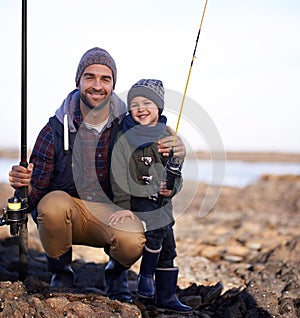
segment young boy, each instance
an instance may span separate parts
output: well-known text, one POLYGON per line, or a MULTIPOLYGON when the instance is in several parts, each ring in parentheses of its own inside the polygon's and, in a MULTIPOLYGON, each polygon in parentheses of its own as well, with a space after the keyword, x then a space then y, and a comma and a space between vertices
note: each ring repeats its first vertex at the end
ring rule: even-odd
POLYGON ((137 294, 143 298, 153 298, 156 289, 156 306, 182 312, 192 311, 192 308, 181 303, 176 296, 176 289, 178 273, 178 268, 174 267, 174 260, 176 256, 176 248, 173 230, 174 220, 172 211, 173 209, 171 199, 182 187, 182 178, 176 178, 173 190, 166 189, 166 173, 164 167, 168 159, 157 152, 157 141, 163 136, 169 135, 166 129, 166 117, 162 115, 164 104, 164 89, 161 81, 153 79, 142 79, 132 86, 128 93, 127 99, 129 113, 124 120, 123 129, 115 146, 112 155, 111 173, 112 177, 112 187, 114 195, 114 203, 125 210, 115 212, 109 220, 111 226, 122 223, 126 217, 134 218, 134 213, 141 219, 145 227, 146 244, 144 250, 139 273, 137 294), (155 288, 153 277, 155 273, 155 288))

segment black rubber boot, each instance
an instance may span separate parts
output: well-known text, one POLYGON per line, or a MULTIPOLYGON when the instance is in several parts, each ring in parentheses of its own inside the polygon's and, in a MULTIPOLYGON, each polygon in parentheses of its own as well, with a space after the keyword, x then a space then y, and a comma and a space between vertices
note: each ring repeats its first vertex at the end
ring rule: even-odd
POLYGON ((157 268, 155 272, 156 292, 156 305, 158 308, 167 309, 177 312, 187 312, 192 311, 192 307, 182 304, 178 299, 176 295, 176 290, 178 274, 178 268, 157 268))
POLYGON ((71 266, 72 258, 72 248, 70 248, 66 253, 61 256, 57 258, 51 258, 47 255, 48 265, 48 269, 52 274, 52 276, 50 284, 51 287, 72 287, 73 285, 74 277, 74 273, 71 266))
POLYGON ((106 288, 107 296, 112 300, 119 300, 120 302, 131 303, 134 301, 129 290, 127 276, 128 268, 122 265, 117 261, 112 258, 111 257, 105 269, 105 276, 106 288))
POLYGON ((155 291, 154 282, 154 278, 153 278, 155 271, 157 263, 159 257, 159 253, 161 249, 157 250, 152 250, 148 248, 145 246, 140 267, 140 271, 138 277, 138 286, 137 293, 139 297, 146 298, 153 298, 154 296, 155 291))

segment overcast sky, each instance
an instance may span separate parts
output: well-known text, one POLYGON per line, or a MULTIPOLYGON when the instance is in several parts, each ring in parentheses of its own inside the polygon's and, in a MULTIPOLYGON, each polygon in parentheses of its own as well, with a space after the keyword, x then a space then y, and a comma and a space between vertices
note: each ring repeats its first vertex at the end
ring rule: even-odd
MULTIPOLYGON (((216 126, 226 150, 300 151, 300 62, 300 0, 235 0, 217 1, 209 0, 189 84, 187 95, 201 106, 216 126)), ((79 60, 84 52, 92 47, 99 46, 109 51, 117 63, 118 73, 116 92, 120 93, 128 90, 132 84, 141 78, 160 78, 166 88, 183 93, 205 1, 195 0, 154 0, 150 1, 136 0, 118 1, 84 0, 28 0, 28 148, 32 147, 39 131, 60 105, 69 92, 75 88, 75 74, 79 60)), ((0 83, 1 103, 0 130, 0 148, 15 148, 19 146, 20 133, 21 51, 21 0, 0 0, 0 83)), ((199 112, 195 110, 195 118, 187 118, 196 128, 196 132, 186 128, 181 133, 190 140, 194 139, 193 147, 201 147, 197 133, 202 134, 197 119, 199 112)))

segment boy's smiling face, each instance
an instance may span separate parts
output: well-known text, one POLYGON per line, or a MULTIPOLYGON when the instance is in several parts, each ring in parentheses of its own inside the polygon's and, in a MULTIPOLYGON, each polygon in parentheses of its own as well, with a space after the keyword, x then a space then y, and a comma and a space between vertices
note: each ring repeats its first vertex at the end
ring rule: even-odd
POLYGON ((145 97, 139 96, 135 96, 131 101, 129 106, 133 119, 138 123, 142 125, 150 126, 154 126, 157 124, 159 116, 159 110, 156 104, 151 100, 145 97))

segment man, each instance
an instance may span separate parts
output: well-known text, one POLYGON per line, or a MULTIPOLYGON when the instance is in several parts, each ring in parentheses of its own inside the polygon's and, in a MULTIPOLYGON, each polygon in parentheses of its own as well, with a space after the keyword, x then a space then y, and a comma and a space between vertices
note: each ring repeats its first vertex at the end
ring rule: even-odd
MULTIPOLYGON (((47 256, 49 270, 52 274, 50 286, 73 286, 74 274, 71 267, 72 255, 72 244, 90 245, 96 247, 104 247, 110 258, 105 270, 107 293, 110 298, 126 302, 132 302, 127 282, 127 270, 142 254, 145 241, 142 223, 137 219, 128 218, 121 224, 110 226, 108 220, 111 214, 118 209, 112 202, 113 198, 109 180, 110 158, 114 143, 126 111, 126 105, 114 92, 117 76, 117 71, 115 62, 108 52, 100 48, 89 49, 82 57, 77 68, 75 80, 77 88, 69 94, 55 114, 41 131, 38 136, 30 158, 28 167, 13 166, 9 174, 10 185, 16 189, 24 186, 28 186, 28 204, 37 223, 42 244, 47 256)), ((169 137, 159 141, 159 151, 167 155, 173 139, 169 137)), ((184 147, 179 139, 175 148, 175 155, 184 156, 184 147)))

